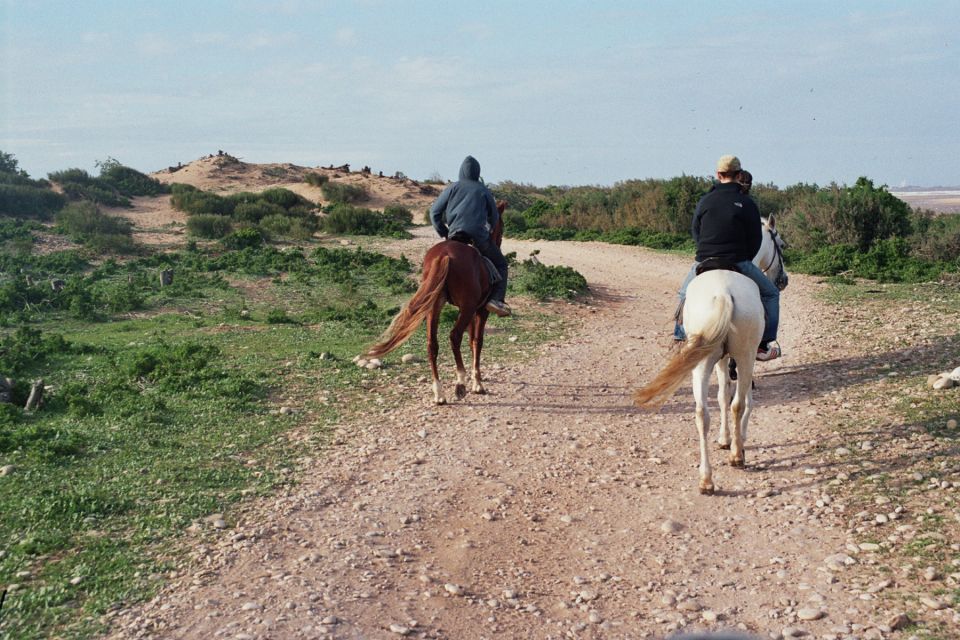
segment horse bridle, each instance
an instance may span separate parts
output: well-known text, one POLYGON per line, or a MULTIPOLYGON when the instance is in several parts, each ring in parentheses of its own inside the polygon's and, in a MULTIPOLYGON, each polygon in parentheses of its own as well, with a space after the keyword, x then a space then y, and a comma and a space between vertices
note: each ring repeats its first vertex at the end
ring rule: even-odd
POLYGON ((786 273, 784 260, 778 239, 778 233, 775 229, 767 228, 766 230, 770 235, 775 251, 775 257, 771 260, 770 264, 765 267, 760 267, 765 276, 768 275, 769 270, 779 263, 779 270, 777 275, 773 282, 776 287, 781 291, 785 289, 788 284, 788 276, 786 273))

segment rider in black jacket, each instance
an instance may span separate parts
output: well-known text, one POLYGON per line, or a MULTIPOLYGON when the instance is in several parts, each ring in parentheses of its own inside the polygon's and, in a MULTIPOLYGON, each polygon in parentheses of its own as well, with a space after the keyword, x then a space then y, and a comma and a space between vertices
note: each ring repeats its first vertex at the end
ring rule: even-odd
MULTIPOLYGON (((776 342, 779 319, 779 290, 752 261, 758 252, 762 243, 762 224, 756 203, 743 191, 738 180, 741 173, 740 160, 734 156, 722 156, 718 162, 716 175, 719 181, 698 203, 692 223, 692 234, 697 246, 696 261, 684 281, 679 292, 681 303, 685 298, 687 285, 696 275, 696 269, 700 262, 711 258, 734 264, 743 273, 757 284, 765 314, 765 324, 763 336, 757 352, 757 359, 764 361, 778 358, 781 354, 779 346, 776 342)), ((685 335, 681 325, 676 324, 673 337, 677 340, 685 340, 685 335)))

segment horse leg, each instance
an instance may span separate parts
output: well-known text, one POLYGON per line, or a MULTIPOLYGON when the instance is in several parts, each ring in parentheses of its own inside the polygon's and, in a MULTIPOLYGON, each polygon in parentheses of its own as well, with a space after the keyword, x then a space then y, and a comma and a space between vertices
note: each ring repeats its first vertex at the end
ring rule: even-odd
POLYGON ((747 430, 747 425, 752 408, 752 381, 754 361, 747 358, 745 362, 740 365, 740 370, 736 386, 736 391, 732 403, 733 422, 732 426, 733 444, 730 454, 730 462, 731 466, 742 468, 745 464, 745 445, 747 430))
POLYGON ((442 303, 429 311, 427 317, 427 341, 428 357, 433 379, 433 388, 435 404, 440 405, 446 404, 446 400, 443 394, 438 371, 437 360, 439 349, 437 334, 440 312, 442 303))
POLYGON ((699 435, 700 457, 699 475, 700 473, 699 489, 700 493, 707 495, 713 494, 715 489, 712 479, 712 471, 709 460, 708 441, 709 426, 710 422, 707 404, 707 396, 709 380, 710 364, 704 361, 697 365, 693 372, 693 390, 696 406, 696 423, 699 435))
POLYGON ((464 305, 460 310, 460 312, 450 334, 450 342, 456 363, 457 371, 457 381, 455 392, 457 398, 462 399, 467 393, 466 386, 467 376, 463 360, 461 349, 463 335, 473 318, 474 313, 473 309, 467 310, 468 306, 464 305))
POLYGON ((485 395, 486 391, 482 384, 480 369, 480 357, 483 345, 484 339, 485 324, 488 317, 489 313, 485 308, 481 308, 475 316, 470 326, 470 333, 471 347, 473 359, 472 378, 472 392, 485 395))
POLYGON ((730 449, 730 406, 732 391, 730 381, 728 365, 729 357, 721 359, 714 368, 718 381, 717 399, 720 410, 720 427, 717 442, 720 449, 730 449))

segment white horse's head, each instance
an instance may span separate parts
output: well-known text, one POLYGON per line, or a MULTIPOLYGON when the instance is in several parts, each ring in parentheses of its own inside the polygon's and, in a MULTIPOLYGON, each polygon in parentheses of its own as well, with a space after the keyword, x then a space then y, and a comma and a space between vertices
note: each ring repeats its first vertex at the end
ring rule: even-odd
POLYGON ((788 284, 788 277, 785 267, 782 251, 786 244, 776 229, 774 216, 762 219, 762 244, 753 262, 782 292, 788 284))

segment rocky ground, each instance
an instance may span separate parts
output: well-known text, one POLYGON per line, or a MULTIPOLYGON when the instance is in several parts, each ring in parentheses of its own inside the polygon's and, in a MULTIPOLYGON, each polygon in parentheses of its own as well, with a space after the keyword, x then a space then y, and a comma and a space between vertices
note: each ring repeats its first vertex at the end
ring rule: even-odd
MULTIPOLYGON (((726 466, 724 452, 712 449, 717 495, 697 493, 697 445, 692 398, 687 385, 657 414, 634 408, 630 393, 654 376, 667 354, 676 287, 687 267, 686 260, 635 248, 592 243, 506 242, 522 259, 536 248, 543 263, 569 265, 587 276, 593 294, 585 303, 559 306, 572 326, 566 338, 544 346, 527 364, 485 363, 487 394, 435 408, 428 384, 374 388, 362 416, 339 426, 331 449, 306 451, 299 483, 270 499, 246 504, 189 540, 189 556, 155 599, 111 618, 111 638, 663 638, 679 631, 731 629, 772 638, 864 639, 925 637, 925 628, 960 631, 947 591, 959 576, 895 552, 931 534, 926 524, 956 520, 960 470, 945 452, 956 452, 956 440, 871 416, 864 390, 894 391, 906 345, 852 338, 856 312, 828 305, 818 295, 825 285, 795 274, 782 300, 781 360, 760 364, 747 446, 747 469, 726 466), (859 490, 865 473, 906 485, 906 492, 859 490), (918 470, 901 460, 926 453, 930 469, 918 470), (843 425, 870 425, 852 434, 843 425)), ((415 256, 433 241, 427 228, 391 248, 415 256)), ((956 529, 944 524, 933 541, 957 557, 956 529)), ((921 350, 942 327, 925 325, 909 336, 909 344, 921 350)), ((453 397, 451 357, 442 351, 449 397, 453 397)))

